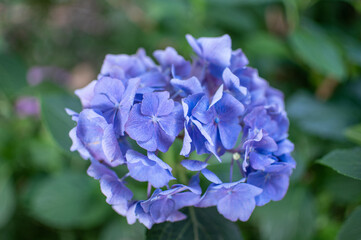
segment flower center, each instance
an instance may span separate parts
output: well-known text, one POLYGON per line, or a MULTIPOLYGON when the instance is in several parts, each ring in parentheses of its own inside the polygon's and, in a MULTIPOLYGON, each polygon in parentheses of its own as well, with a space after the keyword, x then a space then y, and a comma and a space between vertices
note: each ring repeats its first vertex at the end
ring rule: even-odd
POLYGON ((153 115, 151 118, 151 119, 154 123, 158 122, 159 118, 158 117, 153 115))
POLYGON ((215 120, 214 120, 217 125, 220 121, 219 117, 216 117, 215 120))

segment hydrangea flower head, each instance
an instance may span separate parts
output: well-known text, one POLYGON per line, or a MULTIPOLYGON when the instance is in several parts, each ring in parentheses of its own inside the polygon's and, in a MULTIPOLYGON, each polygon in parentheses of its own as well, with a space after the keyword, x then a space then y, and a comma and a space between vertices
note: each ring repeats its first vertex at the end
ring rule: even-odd
POLYGON ((195 54, 190 62, 171 47, 153 52, 156 63, 141 49, 134 55, 107 55, 97 79, 84 88, 75 91, 83 106, 83 110, 79 113, 66 109, 76 124, 69 134, 73 142, 71 151, 78 151, 83 158, 91 161, 87 174, 100 181, 100 189, 106 197, 106 202, 111 205, 116 212, 126 217, 130 225, 138 220, 150 229, 156 223, 181 221, 187 217, 182 211, 185 206, 203 207, 216 206, 220 214, 232 221, 248 221, 255 207, 264 205, 271 201, 281 200, 287 192, 290 176, 296 164, 291 155, 294 145, 287 139, 289 123, 284 106, 283 93, 269 86, 268 82, 259 77, 257 70, 247 66, 249 62, 241 49, 231 50, 231 38, 227 35, 213 38, 195 38, 187 34, 187 40, 195 54), (135 199, 132 191, 134 181, 147 182, 146 199, 135 199), (220 177, 208 168, 215 164, 224 164, 223 162, 230 164, 229 174, 226 179, 220 177), (168 151, 172 145, 179 145, 179 158, 169 157, 168 151), (199 155, 207 154, 206 158, 189 159, 193 152, 199 155), (206 181, 208 187, 203 193, 199 181, 206 181), (233 176, 234 171, 239 171, 238 178, 233 176), (124 175, 118 176, 121 171, 124 175), (131 178, 135 180, 127 182, 131 178))

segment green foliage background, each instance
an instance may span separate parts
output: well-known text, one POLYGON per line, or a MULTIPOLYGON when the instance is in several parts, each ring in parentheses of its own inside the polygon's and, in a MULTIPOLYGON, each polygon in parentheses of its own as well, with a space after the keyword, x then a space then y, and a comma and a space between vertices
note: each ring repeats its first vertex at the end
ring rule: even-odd
MULTIPOLYGON (((361 39, 361 1, 355 0, 120 0, 0 0, 0 239, 137 239, 192 239, 210 239, 233 238, 275 240, 304 239, 361 239, 361 39), (88 162, 68 150, 71 143, 67 133, 74 125, 64 111, 65 107, 79 109, 79 102, 73 95, 73 89, 82 87, 95 78, 107 53, 133 53, 140 47, 144 47, 149 54, 156 49, 172 46, 185 56, 190 56, 191 50, 185 39, 186 32, 196 37, 229 34, 233 41, 233 48, 242 48, 250 60, 250 65, 259 69, 259 74, 285 93, 287 109, 291 123, 290 138, 295 144, 294 156, 298 164, 292 178, 289 190, 284 200, 257 207, 249 222, 229 223, 211 209, 202 212, 192 209, 194 216, 185 222, 155 226, 153 230, 146 233, 145 228, 139 224, 130 226, 107 205, 96 181, 86 176, 88 162), (23 96, 33 96, 40 100, 41 114, 37 117, 20 117, 15 108, 17 99, 23 96), (35 86, 28 85, 27 78, 31 78, 30 69, 38 66, 52 69, 44 76, 45 82, 35 86), (59 69, 66 73, 59 76, 59 69), (222 230, 212 233, 217 227, 222 230), (195 225, 200 228, 188 228, 195 225)), ((135 184, 135 195, 142 197, 144 184, 135 184)))

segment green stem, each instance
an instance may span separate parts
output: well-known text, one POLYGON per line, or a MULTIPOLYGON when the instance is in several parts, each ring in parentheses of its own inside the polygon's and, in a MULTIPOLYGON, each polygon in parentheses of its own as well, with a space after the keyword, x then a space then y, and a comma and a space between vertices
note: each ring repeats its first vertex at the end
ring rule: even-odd
POLYGON ((195 212, 193 207, 190 207, 189 210, 190 216, 193 223, 192 226, 193 224, 194 240, 199 240, 198 224, 198 220, 197 220, 195 212))

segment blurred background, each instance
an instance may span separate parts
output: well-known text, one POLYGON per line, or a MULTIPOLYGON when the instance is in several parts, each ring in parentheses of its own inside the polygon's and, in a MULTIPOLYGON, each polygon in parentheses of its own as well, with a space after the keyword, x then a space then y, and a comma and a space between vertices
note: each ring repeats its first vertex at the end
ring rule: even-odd
POLYGON ((121 53, 134 54, 139 47, 144 47, 150 56, 154 50, 171 46, 184 56, 190 56, 191 50, 185 39, 185 34, 189 33, 196 37, 207 36, 217 36, 227 33, 231 36, 233 48, 242 48, 250 60, 250 65, 258 69, 260 75, 285 93, 287 109, 291 123, 290 138, 295 144, 294 156, 297 164, 288 193, 282 201, 270 203, 263 207, 257 207, 249 221, 236 223, 245 239, 285 240, 294 239, 361 239, 360 221, 346 221, 361 202, 361 181, 344 176, 316 162, 331 152, 336 151, 339 162, 355 157, 336 149, 352 149, 361 143, 361 1, 353 0, 156 0, 0 0, 0 239, 91 239, 145 239, 145 228, 139 224, 130 226, 105 203, 105 198, 100 192, 99 183, 85 175, 89 162, 82 160, 78 154, 69 152, 71 142, 67 134, 74 124, 66 114, 64 107, 80 110, 80 103, 73 95, 74 89, 82 87, 96 78, 106 53, 121 53), (349 229, 359 230, 359 236, 349 229))

